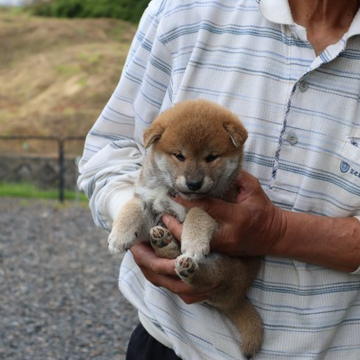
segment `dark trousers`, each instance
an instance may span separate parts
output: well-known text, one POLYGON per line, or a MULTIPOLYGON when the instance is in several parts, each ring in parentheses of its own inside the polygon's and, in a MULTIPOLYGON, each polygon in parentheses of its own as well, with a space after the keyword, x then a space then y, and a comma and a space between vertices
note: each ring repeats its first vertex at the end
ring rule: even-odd
POLYGON ((127 351, 126 360, 182 360, 175 353, 173 350, 168 348, 159 342, 148 333, 140 323, 131 335, 127 351))

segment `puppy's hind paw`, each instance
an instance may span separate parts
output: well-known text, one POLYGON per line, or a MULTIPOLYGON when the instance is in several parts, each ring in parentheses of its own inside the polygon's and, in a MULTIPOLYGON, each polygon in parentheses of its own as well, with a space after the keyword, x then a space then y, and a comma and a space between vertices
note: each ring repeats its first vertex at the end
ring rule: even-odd
POLYGON ((165 247, 171 243, 174 239, 171 233, 168 229, 164 228, 161 226, 156 226, 150 229, 150 240, 152 245, 156 247, 161 248, 165 247))
POLYGON ((180 248, 178 243, 169 230, 160 226, 154 226, 150 231, 150 242, 154 250, 159 257, 163 257, 167 258, 172 259, 176 258, 180 253, 180 248))
POLYGON ((184 255, 180 255, 182 256, 177 257, 175 264, 175 270, 179 277, 185 281, 188 280, 193 277, 193 276, 198 268, 198 264, 196 260, 194 258, 184 255))

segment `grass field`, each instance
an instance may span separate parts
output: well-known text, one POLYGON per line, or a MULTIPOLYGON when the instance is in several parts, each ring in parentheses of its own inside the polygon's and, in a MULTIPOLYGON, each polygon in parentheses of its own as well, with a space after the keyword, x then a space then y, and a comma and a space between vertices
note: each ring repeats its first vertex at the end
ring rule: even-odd
MULTIPOLYGON (((59 198, 59 189, 53 189, 45 190, 37 188, 35 185, 27 183, 14 183, 0 182, 0 197, 12 197, 25 198, 48 199, 55 199, 55 200, 59 198)), ((72 200, 87 201, 86 197, 83 193, 79 192, 65 190, 64 196, 66 200, 72 200)))

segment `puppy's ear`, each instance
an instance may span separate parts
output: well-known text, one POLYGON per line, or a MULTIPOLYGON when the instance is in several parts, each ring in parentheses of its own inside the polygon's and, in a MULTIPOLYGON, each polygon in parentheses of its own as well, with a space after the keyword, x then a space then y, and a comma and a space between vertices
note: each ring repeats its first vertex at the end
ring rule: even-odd
POLYGON ((160 123, 156 122, 154 122, 146 129, 143 136, 145 149, 149 148, 152 144, 160 139, 165 129, 160 123))
POLYGON ((244 144, 248 136, 248 134, 246 130, 243 125, 239 122, 238 123, 232 122, 225 123, 223 125, 224 128, 228 133, 235 147, 238 148, 244 144))

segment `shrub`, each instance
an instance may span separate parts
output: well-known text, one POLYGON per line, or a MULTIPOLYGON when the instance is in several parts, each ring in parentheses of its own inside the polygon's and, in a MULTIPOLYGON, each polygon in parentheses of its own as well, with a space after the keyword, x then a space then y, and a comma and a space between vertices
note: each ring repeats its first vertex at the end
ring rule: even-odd
POLYGON ((42 3, 41 1, 32 6, 32 12, 36 15, 41 16, 75 18, 97 18, 101 17, 112 18, 116 18, 136 23, 139 21, 141 16, 148 4, 150 0, 54 0, 56 1, 42 3))

